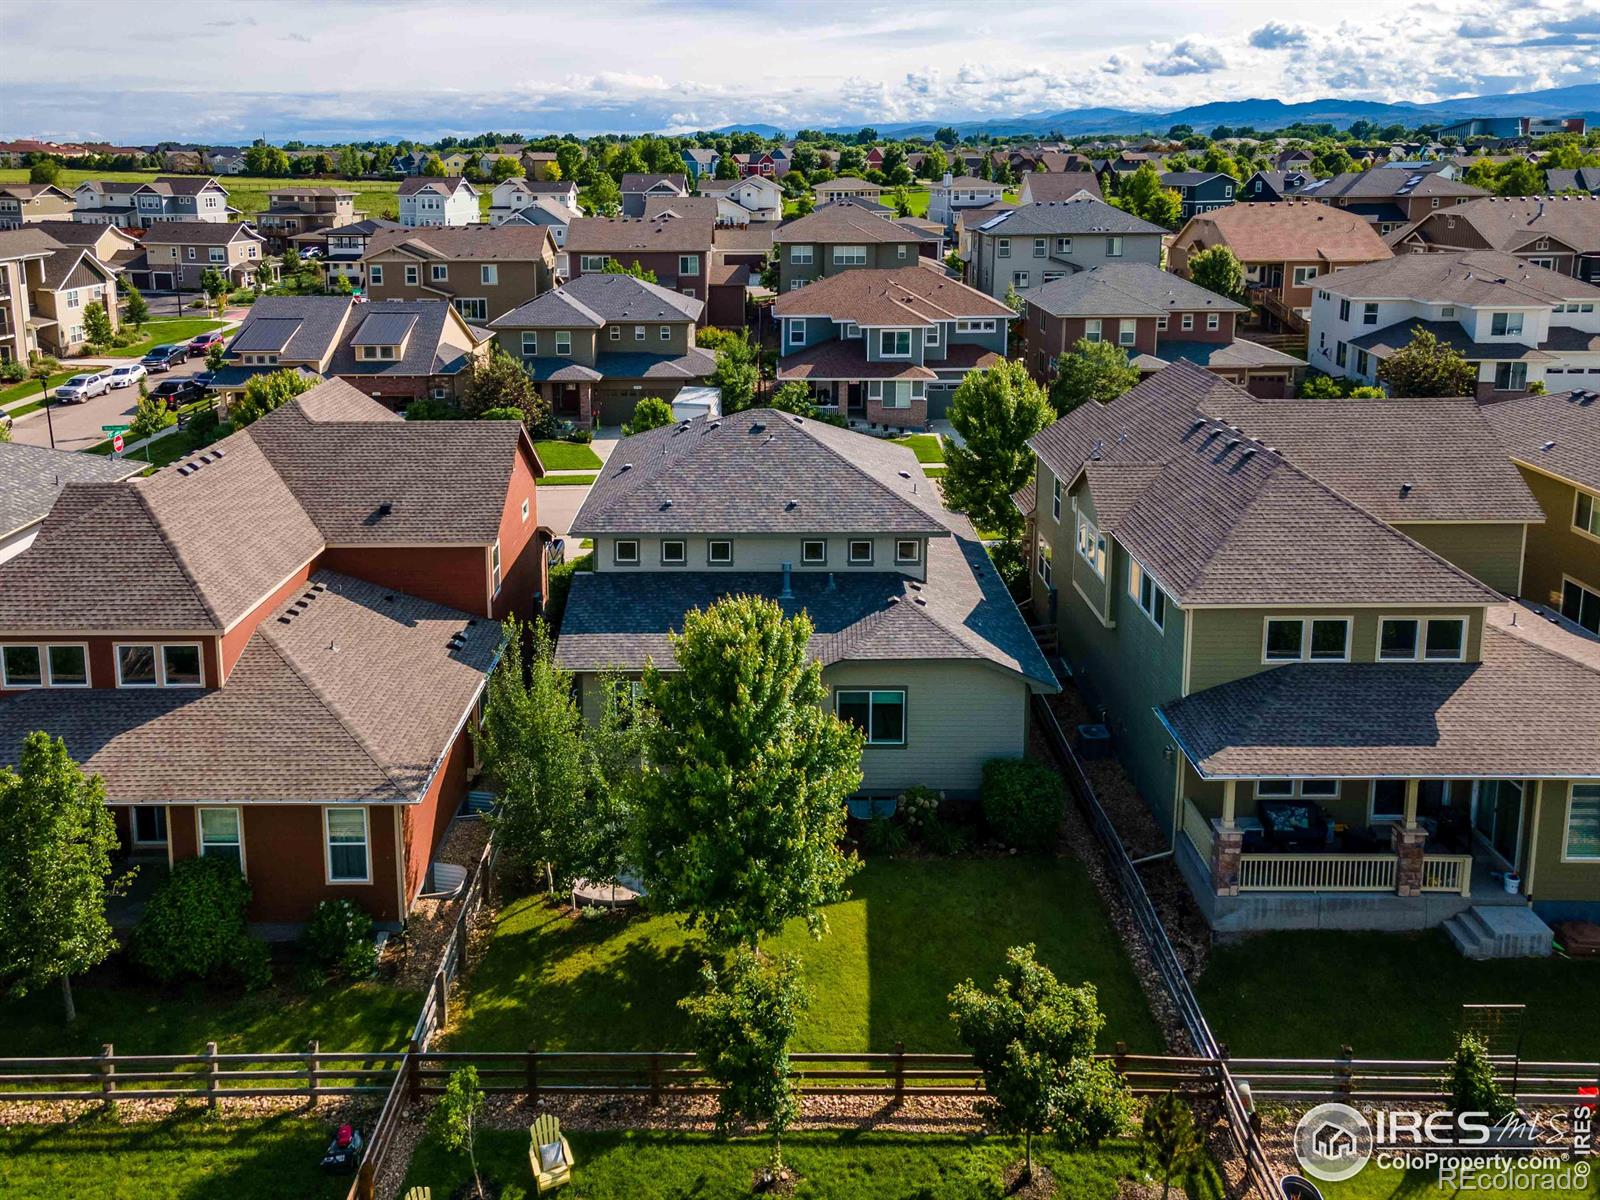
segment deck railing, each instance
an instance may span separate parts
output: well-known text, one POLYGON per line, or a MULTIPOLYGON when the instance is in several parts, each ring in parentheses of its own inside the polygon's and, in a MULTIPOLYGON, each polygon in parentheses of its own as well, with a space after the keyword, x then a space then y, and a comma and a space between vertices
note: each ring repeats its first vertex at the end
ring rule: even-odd
POLYGON ((1422 892, 1456 893, 1463 896, 1470 896, 1471 890, 1473 860, 1470 855, 1437 855, 1429 854, 1424 856, 1422 892))
POLYGON ((1266 854, 1253 853, 1240 855, 1239 891, 1375 892, 1394 891, 1396 887, 1398 859, 1394 854, 1266 854))
POLYGON ((1182 828, 1203 863, 1210 864, 1214 853, 1214 836, 1210 819, 1201 813, 1192 800, 1184 798, 1182 810, 1182 828))

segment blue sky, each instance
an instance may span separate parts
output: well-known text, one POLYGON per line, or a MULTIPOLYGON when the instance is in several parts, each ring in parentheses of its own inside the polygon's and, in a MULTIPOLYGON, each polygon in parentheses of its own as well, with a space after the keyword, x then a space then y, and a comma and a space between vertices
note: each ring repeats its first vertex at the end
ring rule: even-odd
POLYGON ((0 7, 0 137, 237 141, 466 134, 489 129, 524 132, 679 131, 749 121, 796 127, 978 119, 1103 105, 1154 110, 1262 95, 1293 102, 1329 96, 1422 101, 1600 81, 1600 0, 1467 0, 1403 5, 1390 0, 1234 0, 1224 3, 1129 0, 1119 4, 832 0, 616 0, 602 5, 496 0, 278 0, 266 5, 225 5, 193 0, 4 0, 0 7))

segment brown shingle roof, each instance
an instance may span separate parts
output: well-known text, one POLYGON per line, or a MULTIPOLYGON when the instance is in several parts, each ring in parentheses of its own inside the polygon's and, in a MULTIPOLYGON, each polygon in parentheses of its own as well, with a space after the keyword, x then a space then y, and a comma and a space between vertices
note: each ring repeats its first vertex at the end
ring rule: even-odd
POLYGON ((1600 288, 1555 271, 1533 265, 1513 255, 1497 251, 1472 250, 1399 255, 1392 258, 1338 270, 1318 280, 1319 287, 1346 298, 1410 298, 1430 302, 1469 306, 1498 305, 1510 306, 1553 305, 1572 300, 1600 300, 1600 288))
POLYGON ((1476 200, 1430 214, 1395 236, 1396 241, 1412 232, 1440 225, 1447 217, 1467 222, 1492 248, 1504 251, 1529 250, 1539 239, 1549 237, 1572 247, 1580 253, 1600 252, 1600 196, 1546 196, 1542 197, 1491 197, 1476 200))
POLYGON ((426 259, 504 261, 538 261, 544 257, 547 243, 553 243, 548 227, 515 223, 499 225, 435 226, 381 230, 373 233, 367 241, 364 256, 365 260, 397 249, 408 250, 426 259))
POLYGON ((569 254, 688 253, 707 253, 713 244, 714 221, 707 217, 663 217, 651 220, 618 218, 574 218, 569 222, 565 248, 569 254))
POLYGON ((1600 492, 1600 391, 1578 389, 1566 392, 1528 396, 1484 405, 1480 412, 1512 459, 1533 468, 1600 492))
POLYGON ((1392 253, 1370 223, 1355 214, 1315 202, 1288 202, 1237 204, 1192 217, 1177 236, 1177 244, 1186 245, 1197 235, 1209 246, 1226 243, 1243 262, 1321 260, 1337 263, 1363 263, 1391 257, 1392 253))
POLYGON ((853 269, 781 295, 772 307, 776 316, 823 316, 867 326, 925 326, 958 318, 1012 317, 1012 311, 1003 303, 952 278, 939 266, 920 259, 918 264, 896 269, 853 269))
POLYGON ((775 243, 916 243, 919 239, 914 232, 857 205, 847 204, 831 204, 820 207, 809 214, 780 224, 772 237, 775 243))

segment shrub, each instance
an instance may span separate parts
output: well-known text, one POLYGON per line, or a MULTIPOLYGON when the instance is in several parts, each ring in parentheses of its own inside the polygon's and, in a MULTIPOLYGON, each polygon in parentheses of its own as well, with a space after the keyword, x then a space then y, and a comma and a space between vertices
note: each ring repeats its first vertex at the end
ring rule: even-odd
POLYGON ((0 382, 11 383, 23 382, 28 376, 27 369, 24 363, 15 359, 8 359, 0 362, 0 382))
POLYGON ((271 980, 265 945, 247 934, 245 911, 251 896, 250 887, 234 863, 214 856, 181 860, 152 895, 130 941, 132 961, 160 982, 231 978, 249 987, 257 987, 271 980))
POLYGON ((995 759, 984 763, 981 785, 981 804, 984 817, 994 835, 1008 846, 1031 850, 1045 850, 1055 845, 1066 804, 1064 785, 1056 773, 1040 763, 1019 759, 995 759))
POLYGON ((564 440, 574 444, 585 445, 592 444, 594 436, 592 430, 585 428, 579 428, 566 436, 564 440))
POLYGON ((869 853, 891 855, 904 849, 910 840, 905 826, 892 818, 884 816, 875 816, 866 822, 862 834, 862 844, 869 853))
POLYGON ((637 402, 632 419, 623 425, 622 432, 625 436, 630 436, 672 424, 674 419, 670 404, 660 397, 646 396, 637 402))
POLYGON ((336 972, 350 979, 367 979, 376 974, 377 956, 373 938, 374 923, 370 915, 347 898, 320 901, 301 937, 301 946, 307 958, 328 972, 336 972))
POLYGON ((197 445, 204 439, 210 438, 218 429, 220 420, 214 408, 207 408, 193 413, 189 418, 186 430, 197 445))
POLYGON ((512 420, 520 422, 524 420, 524 413, 519 408, 508 406, 501 406, 487 409, 478 414, 478 420, 512 420))
POLYGON ((549 571, 549 594, 542 614, 553 635, 558 633, 574 575, 577 571, 589 571, 593 569, 593 554, 583 554, 562 563, 549 571))
POLYGON ((1453 1058, 1451 1075, 1446 1082, 1451 1098, 1451 1108, 1454 1113, 1488 1113, 1490 1120, 1497 1120, 1513 1110, 1514 1105, 1495 1079, 1494 1066, 1485 1043, 1475 1035, 1463 1033, 1459 1036, 1453 1058))

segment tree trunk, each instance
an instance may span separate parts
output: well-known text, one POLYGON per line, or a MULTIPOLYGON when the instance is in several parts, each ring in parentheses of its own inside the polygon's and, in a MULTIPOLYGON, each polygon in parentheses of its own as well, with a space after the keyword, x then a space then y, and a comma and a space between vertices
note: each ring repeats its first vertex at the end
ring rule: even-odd
POLYGON ((774 1135, 774 1143, 772 1161, 772 1167, 775 1174, 780 1174, 783 1170, 783 1165, 781 1155, 781 1132, 774 1135))
POLYGON ((1023 1181, 1031 1181, 1032 1175, 1032 1157, 1031 1153, 1032 1135, 1031 1131, 1025 1133, 1025 1168, 1023 1176, 1023 1181))
POLYGON ((1163 1183, 1162 1200, 1168 1200, 1170 1188, 1171 1173, 1169 1171, 1164 1173, 1163 1178, 1163 1183))
POLYGON ((69 976, 63 973, 61 981, 66 1023, 70 1024, 76 1021, 76 1009, 69 976))

